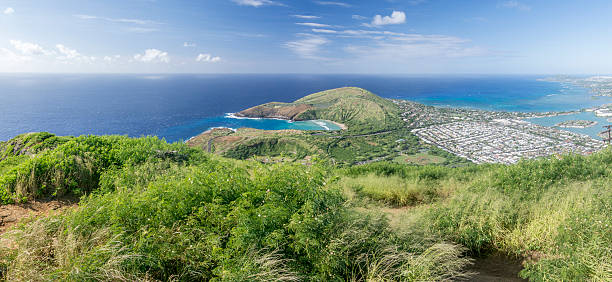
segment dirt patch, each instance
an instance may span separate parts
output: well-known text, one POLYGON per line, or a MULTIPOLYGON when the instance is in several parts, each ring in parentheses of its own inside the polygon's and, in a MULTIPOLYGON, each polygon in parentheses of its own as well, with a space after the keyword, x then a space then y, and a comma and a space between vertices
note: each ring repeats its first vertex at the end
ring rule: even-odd
POLYGON ((519 272, 523 269, 522 260, 517 258, 508 256, 500 253, 495 253, 484 257, 475 259, 474 263, 467 271, 474 273, 474 275, 467 279, 458 281, 492 282, 493 281, 513 282, 528 281, 519 277, 519 272))
POLYGON ((68 208, 77 206, 78 201, 79 199, 75 197, 63 197, 62 199, 54 200, 38 200, 18 205, 4 205, 0 206, 0 234, 2 234, 21 221, 22 220, 34 216, 48 215, 52 213, 61 211, 68 208))

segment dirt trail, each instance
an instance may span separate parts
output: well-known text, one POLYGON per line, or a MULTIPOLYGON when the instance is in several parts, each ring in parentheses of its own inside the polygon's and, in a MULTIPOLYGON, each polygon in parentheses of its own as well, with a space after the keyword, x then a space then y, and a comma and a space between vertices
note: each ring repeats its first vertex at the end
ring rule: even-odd
POLYGON ((55 211, 60 211, 67 208, 76 206, 79 198, 73 197, 66 197, 58 200, 38 200, 18 205, 0 205, 0 234, 2 234, 22 220, 31 216, 47 215, 55 211))
POLYGON ((519 277, 518 273, 523 269, 521 260, 498 253, 495 253, 482 258, 476 258, 473 265, 466 270, 475 273, 470 278, 462 281, 489 282, 495 281, 496 282, 511 282, 528 281, 519 277))
MULTIPOLYGON (((501 253, 495 253, 479 258, 474 258, 474 264, 464 270, 474 274, 468 278, 455 280, 458 281, 492 282, 514 282, 529 281, 519 277, 519 273, 523 268, 521 259, 511 257, 501 253)), ((386 213, 390 221, 390 225, 397 230, 401 230, 405 225, 405 220, 410 220, 409 214, 412 208, 410 207, 405 207, 401 208, 382 208, 381 210, 386 213)))

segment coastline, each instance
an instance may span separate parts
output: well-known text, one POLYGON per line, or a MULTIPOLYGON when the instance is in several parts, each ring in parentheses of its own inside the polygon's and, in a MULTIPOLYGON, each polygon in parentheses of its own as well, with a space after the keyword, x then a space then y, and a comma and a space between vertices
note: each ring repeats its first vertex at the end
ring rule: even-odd
POLYGON ((328 120, 324 120, 324 121, 337 125, 339 127, 340 127, 341 130, 346 130, 349 128, 344 124, 333 121, 328 120))

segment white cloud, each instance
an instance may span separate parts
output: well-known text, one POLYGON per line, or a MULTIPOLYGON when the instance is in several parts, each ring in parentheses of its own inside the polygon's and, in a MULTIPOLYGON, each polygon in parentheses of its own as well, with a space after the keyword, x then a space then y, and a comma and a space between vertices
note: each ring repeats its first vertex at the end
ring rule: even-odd
POLYGON ((77 58, 82 55, 76 51, 77 50, 71 49, 61 44, 57 44, 56 47, 63 56, 62 57, 62 58, 67 59, 73 59, 77 58))
POLYGON ((97 59, 94 57, 85 56, 81 54, 76 50, 67 47, 62 44, 57 44, 56 47, 59 52, 59 56, 55 57, 57 59, 64 62, 74 62, 91 63, 95 61, 97 59))
POLYGON ((51 52, 46 50, 38 44, 20 41, 21 40, 9 40, 10 44, 18 51, 25 55, 49 55, 53 53, 51 52))
POLYGON ((472 57, 490 55, 486 49, 469 45, 470 41, 468 40, 452 36, 440 35, 406 34, 392 36, 383 38, 375 39, 374 44, 360 46, 352 45, 345 48, 346 51, 360 57, 384 60, 405 60, 423 58, 427 57, 436 59, 447 58, 472 57))
POLYGON ((335 30, 325 29, 312 29, 313 32, 318 33, 335 34, 339 32, 335 30))
POLYGON ((268 0, 231 0, 235 3, 239 5, 257 7, 269 5, 274 6, 287 6, 279 2, 268 0))
POLYGON ((73 16, 75 17, 84 20, 101 20, 111 22, 120 23, 124 23, 141 25, 160 24, 160 23, 154 21, 138 19, 120 18, 116 18, 102 17, 90 15, 78 14, 73 16))
POLYGON ((6 8, 3 12, 6 15, 10 15, 15 13, 15 10, 11 7, 6 8))
POLYGON ((21 63, 29 61, 33 60, 32 59, 32 58, 28 56, 24 56, 17 54, 14 52, 8 49, 4 48, 0 48, 0 62, 3 62, 11 64, 17 63, 21 63))
POLYGON ((341 6, 339 7, 351 7, 353 6, 347 3, 342 2, 328 1, 316 1, 314 2, 320 5, 341 6))
POLYGON ((183 45, 183 47, 195 47, 197 46, 196 43, 186 42, 184 42, 183 45))
POLYGON ((106 62, 110 63, 118 61, 121 57, 120 55, 115 55, 113 56, 105 56, 104 55, 103 60, 106 62))
POLYGON ((311 27, 315 27, 319 28, 326 27, 331 27, 331 25, 316 23, 312 23, 309 22, 305 23, 296 23, 296 25, 299 25, 311 27))
POLYGON ((386 16, 376 15, 373 19, 370 26, 394 25, 392 24, 402 24, 406 22, 406 16, 404 12, 398 11, 393 11, 391 15, 392 16, 386 16))
POLYGON ((300 34, 298 35, 304 38, 302 39, 285 43, 284 46, 292 51, 301 57, 309 59, 326 59, 319 54, 323 45, 330 43, 330 41, 324 37, 318 35, 308 34, 300 34))
POLYGON ((368 18, 360 15, 352 15, 352 19, 357 20, 365 20, 368 18))
POLYGON ((142 54, 137 54, 133 56, 134 60, 142 62, 160 62, 169 63, 170 59, 167 52, 164 52, 160 50, 156 49, 148 49, 142 54))
POLYGON ((293 15, 291 16, 296 18, 303 19, 317 19, 322 18, 318 16, 306 15, 293 15))
POLYGON ((516 1, 505 1, 505 2, 498 4, 498 7, 506 8, 515 9, 526 11, 530 11, 531 9, 531 7, 523 3, 516 1))
POLYGON ((210 62, 212 63, 221 61, 221 58, 217 56, 213 56, 209 54, 199 54, 196 59, 197 62, 210 62))

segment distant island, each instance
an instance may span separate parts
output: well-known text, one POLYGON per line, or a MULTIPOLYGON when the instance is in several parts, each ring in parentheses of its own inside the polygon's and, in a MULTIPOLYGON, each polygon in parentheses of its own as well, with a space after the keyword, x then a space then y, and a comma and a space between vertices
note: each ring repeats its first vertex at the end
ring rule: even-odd
POLYGON ((592 127, 598 124, 599 123, 595 121, 585 120, 571 120, 569 121, 564 121, 557 124, 554 126, 565 128, 585 128, 592 127))

